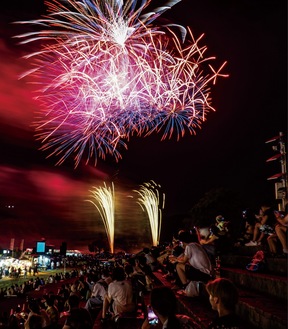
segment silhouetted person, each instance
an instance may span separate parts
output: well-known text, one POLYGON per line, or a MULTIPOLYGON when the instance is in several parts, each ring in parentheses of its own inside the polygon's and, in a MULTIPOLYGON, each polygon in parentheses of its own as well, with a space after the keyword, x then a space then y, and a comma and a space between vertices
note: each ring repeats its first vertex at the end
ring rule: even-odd
MULTIPOLYGON (((151 292, 150 299, 151 308, 158 318, 162 325, 162 329, 179 329, 183 328, 188 329, 200 329, 199 325, 193 321, 189 316, 177 314, 177 300, 173 290, 166 286, 161 287, 153 288, 151 292)), ((142 325, 141 329, 150 329, 151 327, 147 319, 146 318, 142 325)))
POLYGON ((213 310, 216 310, 218 313, 218 318, 211 322, 208 329, 216 329, 220 328, 231 329, 235 329, 239 328, 239 317, 235 313, 235 308, 238 301, 238 291, 236 287, 233 282, 228 279, 224 278, 218 278, 213 281, 208 282, 206 285, 206 289, 209 295, 209 300, 213 310))
POLYGON ((88 310, 79 306, 80 304, 80 299, 77 295, 73 294, 69 296, 68 301, 69 311, 68 309, 68 314, 67 318, 63 327, 63 329, 91 329, 93 328, 93 324, 92 319, 88 310))

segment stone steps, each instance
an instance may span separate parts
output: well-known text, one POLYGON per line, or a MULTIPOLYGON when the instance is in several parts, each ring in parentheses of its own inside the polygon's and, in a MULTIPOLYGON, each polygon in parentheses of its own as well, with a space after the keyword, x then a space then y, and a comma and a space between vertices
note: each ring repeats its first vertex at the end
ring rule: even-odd
POLYGON ((274 298, 268 297, 265 295, 249 291, 250 290, 240 290, 240 300, 237 307, 237 313, 241 318, 246 320, 256 328, 271 329, 287 329, 287 302, 282 302, 274 298))
MULTIPOLYGON (((184 314, 188 315, 202 327, 200 328, 206 329, 213 318, 217 315, 212 309, 207 298, 197 297, 190 298, 185 296, 180 296, 176 294, 178 302, 178 311, 180 314, 184 314)), ((173 287, 172 286, 171 282, 163 277, 163 273, 159 272, 154 272, 155 279, 161 284, 169 287, 173 287)))
MULTIPOLYGON (((237 313, 243 321, 241 328, 250 329, 254 328, 269 329, 287 329, 287 258, 270 258, 266 259, 266 265, 263 273, 251 272, 246 270, 246 266, 251 260, 256 252, 260 248, 249 247, 245 247, 249 250, 248 255, 238 254, 221 256, 221 266, 220 275, 230 279, 235 283, 239 291, 239 302, 237 308, 237 313), (257 249, 256 251, 251 249, 257 249)), ((206 329, 213 318, 217 316, 210 306, 207 294, 203 285, 200 297, 192 297, 178 296, 179 307, 179 311, 190 316, 200 324, 202 329, 206 329)), ((156 272, 155 275, 162 284, 171 286, 170 282, 163 278, 163 273, 156 272)))
POLYGON ((264 269, 260 272, 251 272, 246 269, 246 265, 250 263, 257 250, 261 250, 261 246, 259 247, 244 247, 238 248, 237 254, 221 255, 221 277, 225 277, 231 279, 238 287, 240 294, 240 301, 238 305, 237 313, 243 318, 247 319, 250 323, 258 328, 268 329, 272 328, 279 329, 287 329, 287 257, 282 257, 276 258, 266 257, 264 269), (244 254, 246 250, 246 255, 244 254))
POLYGON ((257 292, 267 295, 267 297, 272 297, 284 301, 287 299, 287 278, 278 275, 274 275, 266 273, 262 273, 252 272, 247 270, 234 268, 221 267, 221 277, 229 278, 240 288, 246 290, 257 292))
MULTIPOLYGON (((217 317, 217 311, 212 310, 211 306, 209 302, 208 294, 206 292, 204 285, 200 286, 200 296, 191 298, 181 295, 176 294, 178 302, 178 313, 185 314, 191 317, 194 321, 198 323, 202 329, 206 329, 212 320, 217 317)), ((163 274, 157 272, 153 275, 164 285, 171 287, 171 283, 163 277, 163 274)), ((242 322, 241 329, 256 329, 256 327, 244 320, 242 322)))
MULTIPOLYGON (((257 250, 261 250, 257 247, 249 247, 249 251, 250 251, 251 255, 234 254, 222 255, 221 258, 221 265, 224 267, 230 267, 246 269, 246 265, 250 263, 253 257, 257 250)), ((273 257, 266 257, 265 267, 264 268, 263 272, 270 274, 278 275, 280 276, 287 277, 287 258, 285 257, 275 258, 277 257, 271 258, 273 257)))
POLYGON ((237 310, 237 314, 258 328, 268 329, 272 328, 279 329, 287 329, 287 279, 278 275, 250 272, 246 270, 233 268, 224 268, 222 267, 220 272, 222 277, 229 278, 235 283, 239 290, 240 298, 237 310))

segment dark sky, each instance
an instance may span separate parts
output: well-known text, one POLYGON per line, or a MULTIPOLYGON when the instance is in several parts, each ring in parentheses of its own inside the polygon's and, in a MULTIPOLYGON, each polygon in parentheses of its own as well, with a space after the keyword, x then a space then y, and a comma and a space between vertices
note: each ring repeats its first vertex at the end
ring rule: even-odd
POLYGON ((264 142, 282 131, 287 137, 287 14, 286 1, 261 0, 248 0, 226 1, 205 0, 199 1, 183 0, 163 16, 190 28, 196 37, 205 34, 203 42, 208 48, 208 56, 216 56, 216 63, 227 61, 225 71, 230 77, 219 81, 211 90, 212 104, 216 111, 208 113, 207 120, 195 136, 186 135, 181 141, 170 140, 160 141, 160 135, 156 134, 146 138, 132 138, 128 143, 128 150, 123 152, 123 159, 116 163, 109 159, 99 162, 97 167, 81 165, 74 171, 71 160, 59 167, 55 167, 55 158, 45 159, 46 154, 38 150, 39 145, 33 135, 32 122, 38 105, 33 99, 33 87, 16 78, 27 68, 28 64, 21 57, 26 51, 25 47, 17 45, 12 36, 22 31, 21 26, 9 25, 12 21, 38 18, 46 9, 41 0, 1 1, 0 76, 0 193, 1 221, 0 246, 7 247, 11 238, 15 238, 17 245, 21 239, 25 239, 27 247, 43 237, 51 244, 59 245, 61 241, 68 240, 68 248, 86 246, 103 226, 96 212, 84 202, 92 185, 96 186, 113 181, 119 198, 118 216, 122 226, 117 232, 118 238, 128 226, 137 229, 138 212, 127 201, 127 195, 141 184, 152 179, 161 185, 166 197, 166 206, 163 217, 188 211, 206 192, 214 188, 227 187, 242 195, 246 206, 258 206, 261 201, 274 198, 274 181, 266 181, 269 176, 281 171, 280 162, 266 163, 266 159, 275 154, 270 145, 264 142), (6 205, 14 205, 12 211, 6 205))

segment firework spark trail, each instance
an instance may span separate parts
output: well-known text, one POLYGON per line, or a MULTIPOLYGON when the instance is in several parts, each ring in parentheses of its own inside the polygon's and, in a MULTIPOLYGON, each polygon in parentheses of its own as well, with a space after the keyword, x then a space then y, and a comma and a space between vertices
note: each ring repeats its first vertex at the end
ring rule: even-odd
POLYGON ((164 209, 165 200, 165 196, 166 195, 162 194, 162 205, 160 205, 160 200, 159 189, 160 185, 156 184, 153 180, 148 183, 141 185, 139 190, 133 190, 139 194, 138 202, 144 212, 146 210, 149 220, 151 230, 152 238, 152 245, 155 246, 159 245, 161 231, 162 217, 162 209, 164 209))
POLYGON ((95 206, 99 213, 102 219, 106 232, 108 239, 109 244, 111 253, 114 254, 114 234, 115 222, 114 213, 115 207, 114 186, 113 182, 111 188, 106 186, 105 182, 103 187, 95 187, 90 191, 92 196, 94 200, 85 200, 91 203, 95 206))
POLYGON ((146 136, 154 132, 162 132, 162 140, 176 135, 178 141, 186 132, 193 134, 205 119, 207 112, 213 109, 210 103, 210 84, 215 82, 217 77, 224 76, 221 72, 225 63, 217 71, 209 64, 214 58, 205 56, 206 47, 198 45, 202 38, 195 39, 190 29, 179 26, 183 41, 187 35, 188 42, 182 43, 172 29, 176 24, 161 26, 152 25, 156 18, 182 0, 174 0, 149 12, 147 8, 152 0, 142 0, 138 6, 138 0, 119 1, 111 0, 100 0, 62 1, 53 0, 45 2, 48 9, 48 15, 40 19, 27 22, 39 27, 39 31, 29 32, 19 36, 21 43, 42 42, 41 49, 25 57, 34 63, 35 68, 27 72, 35 84, 39 84, 38 97, 40 103, 39 118, 35 121, 36 135, 43 143, 41 149, 48 150, 59 158, 58 165, 74 154, 75 166, 85 157, 87 162, 94 157, 96 166, 98 157, 105 159, 107 154, 118 160, 122 158, 119 150, 132 135, 146 136))

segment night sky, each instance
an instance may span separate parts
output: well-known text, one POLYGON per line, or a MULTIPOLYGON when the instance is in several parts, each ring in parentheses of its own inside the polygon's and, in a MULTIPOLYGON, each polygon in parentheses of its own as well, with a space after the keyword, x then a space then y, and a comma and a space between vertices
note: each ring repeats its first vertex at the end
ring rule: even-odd
POLYGON ((281 171, 280 162, 266 163, 267 159, 275 154, 270 144, 264 143, 282 131, 287 137, 287 14, 286 1, 252 0, 221 1, 207 0, 198 1, 184 0, 165 13, 164 17, 191 28, 195 37, 205 34, 202 43, 208 46, 208 56, 216 56, 216 67, 227 61, 224 73, 229 73, 229 78, 220 78, 211 91, 212 105, 217 111, 208 113, 207 120, 194 136, 187 135, 178 141, 172 140, 160 141, 161 136, 156 134, 145 138, 132 137, 128 144, 128 150, 122 152, 123 158, 117 163, 110 159, 98 162, 97 166, 81 164, 78 168, 73 169, 73 161, 69 160, 61 166, 55 166, 56 158, 46 159, 47 153, 38 150, 39 142, 35 140, 32 124, 37 105, 33 98, 33 87, 17 77, 28 68, 28 62, 20 57, 28 52, 24 45, 19 45, 12 37, 22 31, 23 26, 11 25, 13 21, 37 18, 44 13, 45 7, 41 0, 6 0, 1 2, 0 21, 0 127, 0 218, 1 224, 0 247, 8 247, 11 238, 15 238, 15 245, 19 245, 21 239, 25 239, 25 246, 30 247, 39 239, 45 238, 48 244, 60 245, 62 241, 68 241, 68 248, 85 248, 98 231, 103 230, 103 225, 96 211, 86 201, 91 187, 114 181, 118 205, 116 212, 119 222, 115 238, 128 235, 127 231, 146 233, 146 241, 150 240, 147 220, 128 197, 140 184, 152 180, 160 184, 166 196, 166 205, 163 216, 163 221, 173 214, 185 213, 209 190, 221 187, 229 188, 242 195, 243 207, 256 207, 265 199, 274 199, 274 181, 267 181, 268 177, 281 171))

